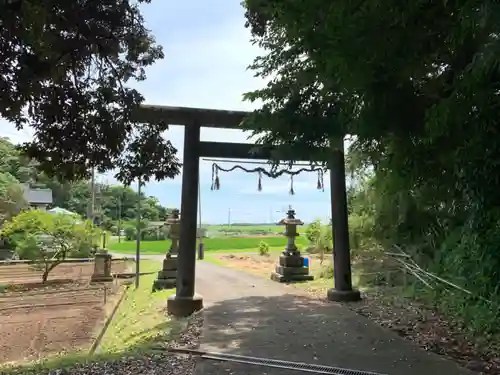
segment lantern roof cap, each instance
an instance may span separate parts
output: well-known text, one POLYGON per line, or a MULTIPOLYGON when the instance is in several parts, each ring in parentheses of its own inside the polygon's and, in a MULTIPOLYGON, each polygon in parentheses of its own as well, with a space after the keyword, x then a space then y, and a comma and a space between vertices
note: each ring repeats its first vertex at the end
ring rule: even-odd
POLYGON ((283 219, 281 219, 279 223, 281 225, 303 225, 304 223, 302 220, 293 218, 294 219, 285 218, 283 219))
POLYGON ((294 211, 292 207, 290 204, 289 209, 287 212, 287 217, 280 220, 279 224, 282 225, 303 225, 304 223, 299 219, 295 218, 295 209, 294 211))
POLYGON ((174 209, 169 217, 166 221, 167 224, 174 224, 179 223, 180 219, 179 215, 180 213, 181 212, 177 209, 174 209))

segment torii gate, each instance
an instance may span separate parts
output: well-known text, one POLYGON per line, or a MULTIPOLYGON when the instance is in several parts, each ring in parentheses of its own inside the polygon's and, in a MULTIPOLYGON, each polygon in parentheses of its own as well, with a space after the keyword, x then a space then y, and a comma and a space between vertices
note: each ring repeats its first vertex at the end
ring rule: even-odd
MULTIPOLYGON (((161 121, 170 124, 184 126, 184 140, 181 200, 181 216, 176 295, 169 298, 167 305, 168 312, 175 316, 187 316, 203 308, 203 298, 195 293, 195 277, 199 168, 199 157, 216 158, 249 159, 270 159, 269 152, 251 153, 255 145, 251 144, 200 141, 200 127, 240 129, 240 124, 251 112, 163 106, 141 105, 134 114, 134 120, 139 123, 147 123, 161 121)), ((360 292, 352 288, 351 261, 350 254, 345 174, 345 163, 343 145, 343 139, 339 138, 332 147, 329 161, 330 175, 331 205, 333 242, 334 287, 326 292, 329 301, 354 301, 360 299, 360 292)))

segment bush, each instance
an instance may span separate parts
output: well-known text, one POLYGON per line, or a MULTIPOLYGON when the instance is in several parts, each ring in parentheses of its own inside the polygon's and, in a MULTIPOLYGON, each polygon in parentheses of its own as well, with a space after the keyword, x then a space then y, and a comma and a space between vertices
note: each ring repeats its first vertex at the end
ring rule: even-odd
POLYGON ((310 223, 306 228, 305 235, 310 244, 316 244, 321 235, 321 221, 318 219, 310 223))
POLYGON ((100 231, 95 228, 91 222, 82 220, 77 216, 50 213, 38 210, 29 210, 18 215, 5 225, 2 231, 2 235, 15 238, 16 252, 20 258, 34 261, 34 267, 42 272, 42 282, 46 281, 50 272, 67 257, 76 257, 81 258, 88 257, 94 247, 100 243, 100 231))
POLYGON ((322 266, 318 274, 318 275, 320 278, 329 279, 333 279, 334 273, 333 265, 328 265, 326 266, 322 266))
POLYGON ((135 239, 136 238, 136 234, 137 232, 135 227, 131 226, 126 226, 124 229, 125 236, 127 241, 131 241, 135 239))
POLYGON ((157 228, 151 228, 153 229, 148 229, 143 231, 141 234, 141 239, 147 241, 163 241, 167 239, 165 232, 166 231, 160 230, 155 229, 157 228))
POLYGON ((268 256, 270 251, 269 249, 269 245, 264 241, 260 241, 258 249, 260 255, 263 256, 268 256))
POLYGON ((333 247, 331 226, 327 225, 323 226, 322 227, 319 221, 319 227, 315 227, 313 230, 315 234, 310 236, 311 239, 314 239, 315 242, 310 243, 309 247, 307 249, 310 254, 319 254, 320 264, 323 264, 325 254, 332 252, 333 247))

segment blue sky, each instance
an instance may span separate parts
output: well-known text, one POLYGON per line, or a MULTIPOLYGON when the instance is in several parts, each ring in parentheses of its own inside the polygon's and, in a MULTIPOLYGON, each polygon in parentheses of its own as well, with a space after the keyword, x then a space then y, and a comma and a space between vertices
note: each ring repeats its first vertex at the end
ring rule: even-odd
MULTIPOLYGON (((217 0, 204 1, 198 0, 168 1, 154 0, 151 4, 143 6, 143 12, 147 25, 164 49, 166 58, 147 70, 148 80, 135 85, 146 98, 146 103, 151 104, 239 110, 253 110, 255 106, 242 100, 242 93, 264 86, 265 82, 256 78, 246 68, 261 51, 250 43, 250 33, 244 26, 244 11, 239 1, 217 0)), ((230 209, 232 222, 257 222, 278 221, 283 215, 282 211, 291 204, 296 210, 298 217, 305 221, 329 218, 329 190, 327 185, 324 192, 316 190, 316 174, 300 174, 294 181, 295 195, 289 196, 289 181, 286 177, 274 180, 263 178, 263 191, 257 192, 257 176, 240 172, 220 173, 221 191, 211 191, 211 163, 202 160, 200 165, 201 185, 202 221, 208 223, 227 223, 230 209)), ((158 198, 163 205, 180 207, 181 175, 173 180, 149 183, 145 188, 147 194, 158 198)), ((203 128, 201 138, 208 141, 249 142, 248 135, 240 131, 203 128)), ((17 143, 30 138, 30 130, 16 131, 13 125, 0 120, 0 135, 9 137, 17 143)), ((182 158, 183 127, 172 126, 166 135, 178 149, 182 158)), ((102 182, 115 183, 111 175, 99 176, 102 182)), ((232 163, 222 163, 222 167, 231 167, 232 163)))

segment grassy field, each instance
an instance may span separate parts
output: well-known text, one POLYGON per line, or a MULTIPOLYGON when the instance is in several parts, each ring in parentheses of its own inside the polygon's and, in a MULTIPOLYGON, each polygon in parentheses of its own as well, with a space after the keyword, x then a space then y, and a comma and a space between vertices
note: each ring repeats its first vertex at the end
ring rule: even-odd
MULTIPOLYGON (((205 249, 206 252, 228 252, 232 251, 249 252, 256 251, 261 241, 266 242, 270 248, 284 248, 287 241, 285 237, 281 236, 254 238, 236 237, 217 237, 204 239, 205 249)), ((168 240, 163 241, 145 241, 141 242, 141 253, 162 254, 168 251, 171 242, 168 240)), ((120 243, 113 243, 108 246, 109 250, 121 253, 128 254, 135 253, 136 244, 135 241, 125 241, 120 243)), ((307 244, 305 237, 298 237, 297 244, 300 247, 305 247, 307 244)))
MULTIPOLYGON (((229 235, 246 235, 279 234, 284 231, 284 226, 275 224, 277 225, 210 225, 206 226, 207 231, 212 235, 218 236, 229 235)), ((302 233, 304 229, 303 227, 298 227, 299 233, 302 233)))

